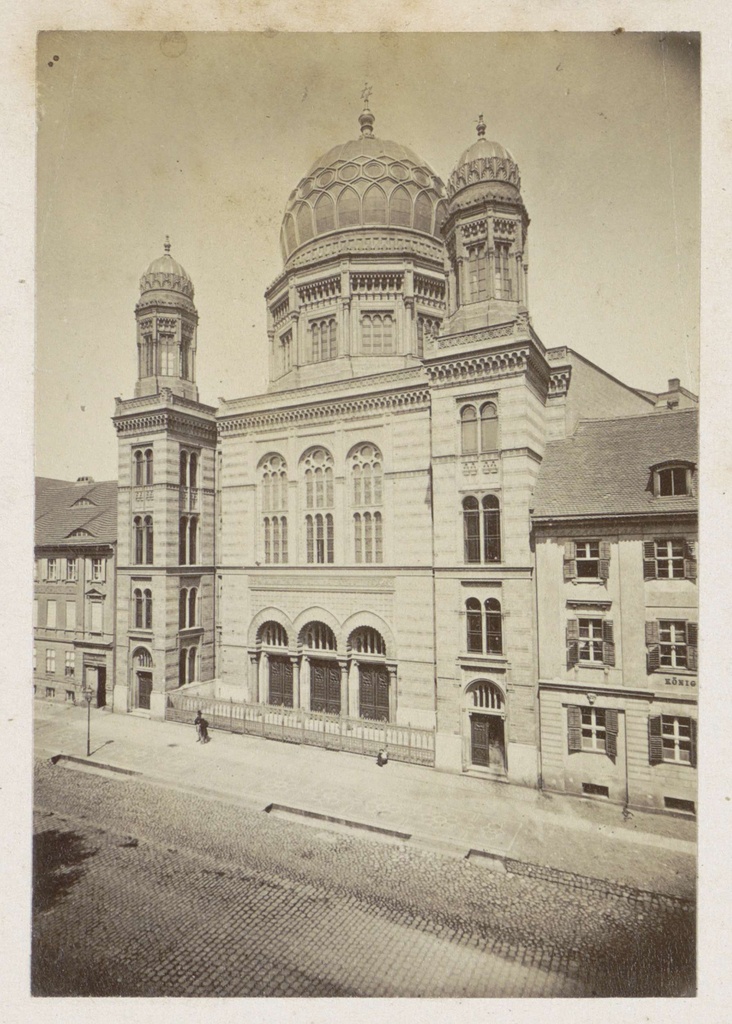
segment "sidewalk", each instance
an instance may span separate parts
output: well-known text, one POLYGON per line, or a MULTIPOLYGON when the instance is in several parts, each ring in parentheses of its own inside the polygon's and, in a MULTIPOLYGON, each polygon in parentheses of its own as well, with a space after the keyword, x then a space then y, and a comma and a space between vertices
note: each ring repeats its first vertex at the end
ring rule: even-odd
MULTIPOLYGON (((618 806, 535 791, 394 762, 380 769, 372 758, 214 731, 209 745, 197 744, 191 726, 96 710, 91 712, 91 762, 139 772, 144 780, 261 810, 272 803, 412 835, 411 841, 448 855, 465 856, 470 849, 511 856, 515 859, 671 895, 692 898, 695 893, 695 822, 635 811, 626 823, 618 806)), ((35 757, 45 759, 60 754, 86 759, 86 708, 34 702, 35 757)))

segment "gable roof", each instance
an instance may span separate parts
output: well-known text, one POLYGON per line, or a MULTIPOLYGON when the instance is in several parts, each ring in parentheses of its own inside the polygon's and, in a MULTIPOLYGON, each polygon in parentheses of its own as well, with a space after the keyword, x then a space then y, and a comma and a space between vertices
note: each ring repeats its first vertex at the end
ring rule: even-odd
POLYGON ((115 543, 117 538, 117 481, 94 482, 87 479, 76 483, 37 476, 35 483, 35 545, 39 547, 61 545, 88 547, 97 545, 115 543))
POLYGON ((654 497, 651 467, 674 460, 698 463, 698 409, 686 409, 676 412, 659 412, 646 415, 600 420, 580 420, 574 435, 547 444, 534 493, 532 514, 533 518, 552 517, 652 514, 664 511, 696 511, 699 503, 694 495, 665 498, 654 497))

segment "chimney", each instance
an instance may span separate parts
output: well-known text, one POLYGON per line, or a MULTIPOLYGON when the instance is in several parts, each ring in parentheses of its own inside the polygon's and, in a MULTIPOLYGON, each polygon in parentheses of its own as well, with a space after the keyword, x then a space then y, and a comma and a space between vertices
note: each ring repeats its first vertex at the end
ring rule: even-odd
POLYGON ((671 392, 678 391, 680 388, 680 378, 673 378, 668 380, 668 391, 671 392))
POLYGON ((77 478, 76 484, 89 484, 94 482, 92 476, 81 476, 77 478))

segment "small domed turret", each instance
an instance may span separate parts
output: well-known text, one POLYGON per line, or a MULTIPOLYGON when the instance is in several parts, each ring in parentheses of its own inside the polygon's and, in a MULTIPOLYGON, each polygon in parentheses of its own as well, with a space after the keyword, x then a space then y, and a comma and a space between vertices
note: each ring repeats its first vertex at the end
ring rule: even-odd
POLYGON ((506 190, 514 195, 520 192, 520 179, 518 166, 510 152, 499 143, 485 139, 486 126, 481 113, 477 123, 477 140, 462 153, 447 183, 447 193, 450 200, 463 189, 479 183, 488 182, 505 184, 513 187, 506 190))
POLYGON ((194 290, 191 279, 184 269, 170 254, 171 244, 167 235, 163 255, 152 261, 140 280, 140 288, 141 294, 151 291, 161 290, 178 292, 193 300, 194 290))

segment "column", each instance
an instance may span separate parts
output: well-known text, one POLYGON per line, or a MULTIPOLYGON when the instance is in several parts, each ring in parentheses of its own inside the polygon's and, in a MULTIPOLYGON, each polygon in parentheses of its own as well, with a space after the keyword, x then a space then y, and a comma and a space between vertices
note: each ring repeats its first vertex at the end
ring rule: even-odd
POLYGON ((389 674, 389 721, 394 724, 397 719, 397 666, 394 664, 389 664, 387 667, 389 674))
POLYGON ((488 261, 487 272, 488 276, 487 283, 487 295, 489 299, 494 299, 496 294, 495 283, 495 250, 492 248, 488 248, 488 261))
POLYGON ((300 698, 300 705, 303 709, 310 710, 310 660, 308 656, 303 656, 301 662, 299 676, 300 698))
POLYGON ((340 670, 340 691, 341 715, 343 715, 345 710, 350 717, 349 698, 348 671, 348 661, 339 659, 338 663, 340 670))
POLYGON ((260 656, 258 683, 259 681, 258 694, 258 701, 261 703, 267 703, 269 686, 269 657, 266 652, 262 652, 260 656))
POLYGON ((298 708, 301 706, 300 701, 300 661, 297 655, 289 657, 292 665, 293 685, 293 707, 298 708))
POLYGON ((351 319, 350 315, 351 301, 350 297, 340 299, 339 312, 338 335, 338 349, 339 355, 350 355, 351 351, 351 319))
POLYGON ((359 718, 359 694, 360 690, 359 683, 359 667, 358 663, 355 659, 351 661, 350 667, 348 691, 348 697, 349 701, 348 708, 348 716, 354 718, 359 718))
POLYGON ((254 703, 259 702, 259 675, 258 654, 255 652, 249 652, 250 663, 249 668, 249 687, 248 700, 254 703))
POLYGON ((516 283, 516 293, 515 297, 520 305, 524 305, 524 285, 522 269, 522 257, 521 253, 517 253, 515 258, 516 262, 516 271, 515 275, 516 283))
POLYGON ((459 305, 463 306, 467 304, 468 300, 468 297, 466 293, 466 284, 465 261, 463 257, 458 257, 457 262, 457 286, 459 298, 459 305))

